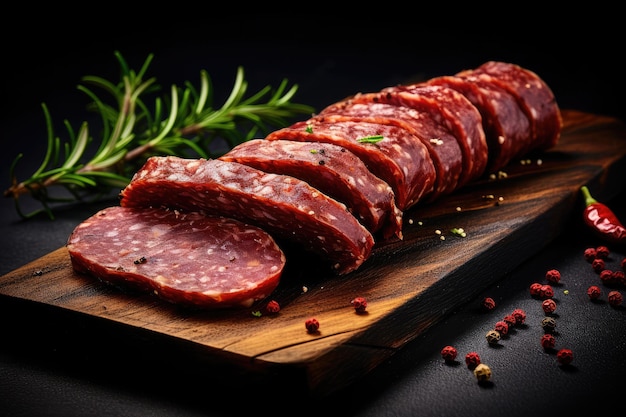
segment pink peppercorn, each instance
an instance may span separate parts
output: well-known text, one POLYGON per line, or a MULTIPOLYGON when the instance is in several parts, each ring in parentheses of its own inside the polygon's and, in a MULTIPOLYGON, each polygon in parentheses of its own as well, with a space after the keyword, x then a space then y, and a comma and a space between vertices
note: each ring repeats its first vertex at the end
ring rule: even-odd
POLYGON ((495 324, 494 329, 502 335, 504 336, 504 335, 508 334, 509 326, 505 321, 501 320, 502 321, 497 321, 495 324))
POLYGON ((572 350, 565 348, 561 349, 557 352, 557 360, 560 364, 565 365, 569 365, 573 360, 573 354, 572 350))
POLYGON ((507 315, 503 318, 503 321, 507 323, 509 327, 510 328, 516 325, 516 317, 511 314, 507 315))
POLYGON ((623 297, 621 293, 619 291, 615 290, 609 292, 607 298, 608 296, 608 301, 611 306, 617 306, 621 305, 623 301, 623 297))
POLYGON ((596 300, 600 297, 601 293, 601 288, 595 285, 591 285, 593 286, 588 287, 587 292, 588 297, 592 300, 596 300))
POLYGON ((351 302, 351 303, 354 308, 356 312, 360 314, 365 312, 367 307, 367 302, 365 298, 363 297, 355 297, 351 302))
POLYGON ((535 282, 536 283, 531 284, 529 290, 530 288, 530 295, 534 297, 539 297, 540 295, 540 289, 541 291, 542 284, 535 282))
POLYGON ((548 333, 544 333, 541 338, 540 342, 542 347, 546 350, 553 349, 556 345, 556 340, 555 338, 552 334, 548 333))
POLYGON ((480 355, 476 352, 470 352, 466 354, 465 358, 465 362, 468 368, 472 369, 474 368, 481 363, 480 355))
POLYGON ((595 259, 596 259, 596 248, 586 248, 584 252, 584 259, 590 263, 595 259))
POLYGON ((274 314, 279 312, 280 310, 280 306, 278 302, 274 300, 270 300, 266 306, 266 310, 268 313, 272 313, 274 314))
POLYGON ((558 284, 561 278, 560 270, 559 272, 557 269, 551 269, 546 272, 546 276, 545 277, 548 282, 552 284, 558 284))
POLYGON ((448 345, 443 348, 440 353, 441 353, 442 358, 447 362, 452 362, 456 359, 457 355, 458 354, 457 349, 452 346, 448 345))
POLYGON ((541 298, 545 299, 552 298, 554 295, 554 291, 551 285, 547 284, 545 284, 541 286, 539 293, 541 298))
POLYGON ((612 276, 613 274, 613 282, 618 285, 626 286, 626 276, 624 271, 620 270, 614 270, 612 276))
POLYGON ((601 271, 605 269, 605 262, 604 260, 600 258, 597 258, 592 261, 592 268, 596 273, 600 273, 601 271))
POLYGON ((606 269, 605 269, 601 271, 600 270, 599 277, 602 283, 606 285, 610 285, 614 282, 614 278, 613 271, 606 269))
POLYGON ((320 325, 319 321, 315 318, 310 318, 305 321, 305 326, 307 330, 308 333, 314 333, 318 332, 320 325))
POLYGON ((605 259, 605 260, 608 259, 610 252, 607 246, 598 246, 596 249, 596 258, 605 259))
POLYGON ((524 323, 526 319, 526 314, 524 310, 522 309, 514 309, 512 313, 513 317, 515 317, 516 323, 516 325, 520 325, 524 323))
POLYGON ((496 306, 496 303, 494 299, 490 297, 485 297, 482 302, 482 306, 484 310, 489 311, 493 310, 496 306))
POLYGON ((547 314, 553 313, 556 309, 557 305, 555 301, 552 299, 547 299, 542 302, 542 307, 543 311, 547 314))
POLYGON ((626 271, 626 257, 621 260, 620 265, 622 269, 622 270, 626 271))

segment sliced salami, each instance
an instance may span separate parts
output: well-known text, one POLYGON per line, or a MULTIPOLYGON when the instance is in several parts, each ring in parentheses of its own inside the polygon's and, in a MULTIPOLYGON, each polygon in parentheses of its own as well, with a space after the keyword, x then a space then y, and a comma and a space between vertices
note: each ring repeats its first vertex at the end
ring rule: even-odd
POLYGON ((558 141, 562 127, 562 117, 554 95, 548 85, 534 72, 515 64, 496 61, 489 61, 472 70, 462 71, 460 75, 485 73, 491 75, 498 86, 505 89, 515 96, 529 118, 532 136, 531 145, 531 150, 543 150, 553 147, 558 141))
POLYGON ((233 219, 207 216, 196 212, 182 212, 157 208, 137 209, 115 206, 100 211, 77 226, 68 238, 67 247, 73 267, 76 271, 92 276, 106 283, 122 289, 152 293, 169 302, 194 308, 208 309, 249 307, 255 302, 269 296, 278 285, 286 262, 284 254, 270 235, 258 228, 233 219))
POLYGON ((243 164, 215 159, 188 159, 171 156, 149 158, 142 168, 138 170, 127 187, 122 190, 120 204, 125 207, 166 207, 229 217, 253 224, 280 238, 287 239, 300 245, 306 250, 320 254, 332 267, 337 274, 346 274, 358 268, 370 255, 374 242, 372 234, 348 211, 346 206, 303 181, 291 176, 268 173, 243 164))
POLYGON ((490 80, 491 76, 487 74, 467 74, 463 76, 441 76, 430 79, 426 83, 430 85, 443 85, 453 89, 464 95, 478 110, 481 115, 488 148, 488 161, 486 172, 493 173, 503 168, 512 160, 521 156, 525 153, 531 139, 529 125, 529 120, 513 95, 490 80))
POLYGON ((254 139, 237 145, 220 158, 221 160, 238 162, 268 172, 296 177, 308 183, 328 195, 345 204, 350 212, 358 218, 373 234, 379 232, 383 238, 397 237, 402 239, 402 213, 395 204, 395 196, 391 186, 381 179, 375 176, 357 156, 345 148, 331 143, 316 143, 280 140, 254 139))
POLYGON ((411 107, 429 113, 433 120, 447 127, 457 140, 463 156, 463 170, 458 185, 462 186, 473 180, 477 179, 484 174, 488 161, 488 148, 485 134, 482 124, 482 116, 476 107, 464 96, 458 92, 445 86, 429 85, 425 83, 406 85, 392 87, 382 90, 378 100, 411 107))
POLYGON ((428 151, 420 140, 403 127, 356 121, 331 120, 330 118, 319 119, 311 118, 310 120, 302 121, 270 133, 265 139, 270 140, 288 140, 331 143, 344 147, 359 157, 373 174, 380 178, 392 187, 398 208, 403 211, 420 200, 421 197, 432 190, 435 179, 434 165, 428 151), (371 138, 383 139, 372 144, 371 138))
MULTIPOLYGON (((435 179, 432 191, 421 196, 419 201, 433 201, 441 195, 450 193, 456 190, 463 167, 462 153, 456 139, 447 128, 435 122, 429 114, 409 107, 386 103, 380 103, 376 94, 361 94, 352 99, 337 103, 322 110, 314 119, 318 119, 330 121, 349 121, 385 124, 398 126, 411 132, 427 149, 435 169, 435 179)), ((411 205, 419 202, 415 199, 411 205)))

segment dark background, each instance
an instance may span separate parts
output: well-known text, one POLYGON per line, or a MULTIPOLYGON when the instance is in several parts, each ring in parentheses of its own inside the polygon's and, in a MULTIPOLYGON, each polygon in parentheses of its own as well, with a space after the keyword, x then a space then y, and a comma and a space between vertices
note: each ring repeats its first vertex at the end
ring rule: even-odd
MULTIPOLYGON (((148 72, 165 88, 188 81, 197 85, 201 68, 211 75, 218 104, 231 90, 237 67, 243 65, 251 93, 267 85, 277 86, 284 77, 300 87, 294 101, 321 108, 356 92, 374 91, 398 83, 455 73, 493 59, 513 62, 536 72, 550 85, 561 107, 626 119, 622 59, 624 38, 616 10, 584 10, 564 17, 526 4, 505 12, 480 10, 452 12, 452 6, 410 10, 389 3, 381 4, 367 14, 360 3, 355 13, 338 15, 334 5, 304 3, 275 12, 264 9, 255 13, 179 4, 132 9, 110 3, 97 5, 94 11, 28 8, 4 17, 16 26, 3 25, 3 64, 0 136, 3 153, 0 180, 9 185, 8 166, 18 152, 25 152, 23 173, 33 172, 45 149, 45 126, 40 103, 46 103, 59 127, 65 118, 75 127, 89 116, 84 109, 88 99, 75 88, 84 75, 97 75, 116 82, 120 72, 113 51, 120 51, 132 68, 139 69, 150 52, 156 56, 148 72)), ((536 355, 536 327, 520 331, 509 340, 510 354, 486 358, 499 372, 492 387, 479 387, 464 366, 442 366, 438 350, 451 342, 462 352, 484 349, 483 329, 491 319, 476 309, 476 300, 468 300, 468 305, 412 343, 362 381, 329 399, 314 401, 297 397, 294 393, 259 387, 259 394, 237 399, 244 391, 220 387, 221 376, 172 367, 149 346, 124 340, 123 333, 102 338, 98 328, 75 322, 78 334, 53 322, 34 333, 20 329, 20 323, 45 322, 45 311, 33 308, 33 318, 14 317, 8 304, 1 306, 6 328, 0 356, 0 411, 9 410, 15 415, 128 415, 177 416, 269 413, 309 415, 339 411, 348 416, 417 415, 566 415, 586 405, 604 411, 622 410, 626 349, 624 310, 582 301, 561 307, 566 340, 576 347, 576 366, 563 370, 554 364, 554 355, 536 355)), ((484 293, 494 297, 502 309, 533 308, 526 288, 549 267, 559 268, 564 276, 581 277, 576 285, 585 286, 583 248, 599 244, 574 222, 565 235, 484 293)), ((60 212, 54 223, 44 219, 21 223, 9 200, 2 202, 2 251, 2 275, 63 245, 73 226, 96 210, 96 205, 60 212)), ((610 202, 626 218, 626 200, 623 193, 610 202)), ((625 255, 622 248, 613 253, 613 265, 625 255)))

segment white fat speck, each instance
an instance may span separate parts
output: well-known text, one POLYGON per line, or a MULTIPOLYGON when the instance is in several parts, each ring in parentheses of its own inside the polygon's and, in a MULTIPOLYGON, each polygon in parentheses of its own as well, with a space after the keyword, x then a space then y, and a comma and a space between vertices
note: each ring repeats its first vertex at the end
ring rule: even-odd
POLYGON ((505 141, 506 140, 504 136, 498 136, 498 142, 501 146, 505 141))
POLYGON ((314 193, 313 191, 311 195, 314 199, 315 198, 319 197, 319 193, 314 191, 314 193))
POLYGON ((310 211, 309 209, 308 214, 312 216, 315 215, 315 211, 311 210, 310 211))

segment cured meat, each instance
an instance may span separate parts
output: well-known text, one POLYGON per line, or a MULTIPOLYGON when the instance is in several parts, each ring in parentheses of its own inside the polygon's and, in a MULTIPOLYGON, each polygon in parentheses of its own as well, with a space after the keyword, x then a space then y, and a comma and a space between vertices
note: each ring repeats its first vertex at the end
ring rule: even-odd
POLYGON ((380 232, 385 239, 395 235, 402 240, 402 213, 395 204, 395 195, 389 184, 372 174, 357 156, 345 148, 329 143, 315 143, 280 140, 269 141, 262 139, 254 139, 237 145, 221 157, 221 160, 238 162, 268 172, 292 176, 307 182, 324 193, 345 204, 350 212, 354 215, 373 233, 380 232))
POLYGON ((330 120, 326 119, 322 120, 312 118, 272 132, 265 138, 269 140, 287 140, 331 143, 344 147, 359 157, 373 174, 380 178, 391 186, 395 194, 396 204, 399 209, 403 211, 432 190, 435 179, 435 171, 432 159, 421 141, 408 131, 400 127, 380 124, 351 121, 330 120), (363 139, 380 137, 380 141, 373 143, 363 139))
POLYGON ((279 237, 298 243, 305 249, 319 254, 332 264, 332 268, 339 274, 346 274, 358 268, 369 256, 374 243, 373 235, 347 210, 346 205, 335 200, 303 181, 290 176, 268 173, 246 165, 214 159, 188 159, 171 156, 149 158, 142 168, 137 171, 128 185, 122 191, 120 204, 124 207, 163 207, 203 212, 209 214, 230 217, 253 224, 279 237))
POLYGON ((457 140, 463 156, 463 170, 458 182, 459 187, 464 185, 473 180, 477 179, 484 174, 488 161, 488 149, 485 134, 482 125, 482 117, 478 110, 465 96, 450 88, 443 86, 429 85, 422 83, 385 88, 376 98, 380 102, 384 102, 411 107, 421 111, 429 113, 433 120, 449 129, 457 140))
MULTIPOLYGON (((463 167, 462 154, 456 138, 443 126, 435 122, 428 113, 421 112, 413 108, 380 102, 372 94, 358 95, 355 100, 348 100, 329 106, 321 111, 313 120, 366 122, 398 126, 411 132, 427 149, 435 169, 435 179, 432 191, 421 196, 420 201, 433 201, 441 195, 451 193, 456 189, 463 167)), ((411 204, 405 206, 405 210, 419 201, 414 199, 411 204)))
POLYGON ((498 86, 505 89, 515 96, 529 118, 532 138, 531 145, 526 151, 547 149, 555 145, 558 141, 562 127, 562 117, 554 95, 548 85, 534 72, 515 64, 495 61, 489 61, 474 69, 460 72, 459 75, 476 74, 490 74, 498 86))
POLYGON ((490 80, 491 76, 487 74, 466 74, 457 76, 439 76, 425 82, 429 85, 442 85, 454 89, 465 96, 478 110, 481 114, 488 150, 488 160, 486 172, 491 173, 498 171, 507 165, 510 161, 523 155, 531 142, 529 120, 513 95, 490 80))
POLYGON ((152 293, 166 301, 190 307, 206 309, 247 307, 271 294, 278 285, 286 262, 284 254, 270 235, 258 228, 233 219, 206 216, 196 212, 181 212, 156 208, 135 209, 115 206, 100 211, 77 226, 68 238, 67 247, 73 267, 77 271, 96 277, 104 282, 126 290, 130 289, 152 293))

